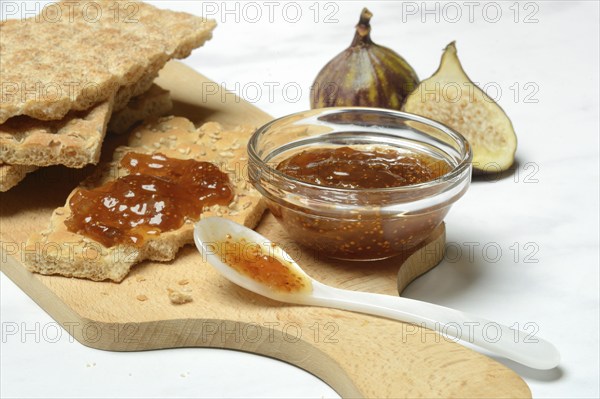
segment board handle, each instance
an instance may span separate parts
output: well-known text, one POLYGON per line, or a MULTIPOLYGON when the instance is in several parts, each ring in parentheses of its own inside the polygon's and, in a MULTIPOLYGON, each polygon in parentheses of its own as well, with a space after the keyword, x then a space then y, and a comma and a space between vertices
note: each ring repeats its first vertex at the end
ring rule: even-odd
POLYGON ((535 369, 545 370, 557 367, 560 361, 560 354, 554 345, 544 339, 530 337, 530 334, 484 318, 442 306, 412 299, 379 294, 351 291, 336 288, 319 283, 313 282, 313 296, 310 304, 375 315, 413 324, 438 332, 447 337, 466 342, 535 369))

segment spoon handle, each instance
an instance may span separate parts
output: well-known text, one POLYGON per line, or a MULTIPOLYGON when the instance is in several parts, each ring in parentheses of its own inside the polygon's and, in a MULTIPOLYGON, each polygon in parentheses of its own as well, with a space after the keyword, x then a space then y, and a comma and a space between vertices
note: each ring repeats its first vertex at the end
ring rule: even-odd
POLYGON ((560 355, 555 347, 549 342, 521 330, 514 329, 502 324, 453 309, 412 299, 371 293, 359 292, 339 289, 319 283, 313 282, 313 296, 310 304, 352 311, 384 317, 418 325, 442 333, 445 337, 450 337, 467 342, 532 368, 545 370, 558 366, 560 359, 560 355))

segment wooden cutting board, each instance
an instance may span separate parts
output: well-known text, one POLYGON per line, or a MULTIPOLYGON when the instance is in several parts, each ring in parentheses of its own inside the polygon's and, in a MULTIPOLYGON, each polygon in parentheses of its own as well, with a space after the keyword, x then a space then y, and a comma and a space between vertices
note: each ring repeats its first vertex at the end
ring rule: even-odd
MULTIPOLYGON (((52 210, 63 203, 69 192, 89 170, 77 171, 55 167, 39 170, 15 189, 0 195, 0 231, 2 271, 18 285, 82 344, 95 348, 119 351, 129 351, 181 347, 211 347, 235 349, 277 358, 309 371, 330 385, 343 397, 486 397, 530 397, 529 387, 517 374, 499 363, 429 331, 415 326, 376 317, 335 310, 287 305, 262 298, 230 283, 203 261, 193 246, 186 246, 172 263, 143 262, 120 284, 31 274, 19 263, 23 255, 19 249, 30 233, 46 227, 52 210), (182 305, 171 305, 167 295, 168 288, 186 291, 193 296, 193 302, 182 305)), ((436 265, 443 255, 445 236, 444 226, 440 226, 423 246, 415 253, 385 261, 372 263, 337 262, 315 257, 293 245, 271 215, 267 214, 257 229, 272 240, 285 246, 300 264, 317 279, 337 287, 396 295, 415 278, 436 265)), ((230 93, 224 93, 219 86, 180 63, 168 64, 159 77, 159 84, 171 91, 175 102, 175 114, 185 116, 196 122, 215 120, 225 124, 241 123, 259 125, 272 118, 268 115, 230 93)), ((116 145, 108 141, 107 148, 116 145)))

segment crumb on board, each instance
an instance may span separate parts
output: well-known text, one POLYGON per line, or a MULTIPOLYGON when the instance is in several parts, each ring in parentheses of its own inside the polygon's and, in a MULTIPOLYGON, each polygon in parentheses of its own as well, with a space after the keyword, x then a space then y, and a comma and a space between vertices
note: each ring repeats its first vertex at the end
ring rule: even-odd
POLYGON ((179 285, 183 286, 189 284, 189 280, 185 279, 180 280, 178 281, 178 285, 179 285))
POLYGON ((168 296, 172 304, 183 304, 191 302, 193 299, 191 295, 175 290, 169 288, 168 290, 167 288, 168 294, 168 296))
POLYGON ((137 295, 136 299, 139 301, 143 302, 149 299, 148 298, 148 297, 144 295, 137 295))

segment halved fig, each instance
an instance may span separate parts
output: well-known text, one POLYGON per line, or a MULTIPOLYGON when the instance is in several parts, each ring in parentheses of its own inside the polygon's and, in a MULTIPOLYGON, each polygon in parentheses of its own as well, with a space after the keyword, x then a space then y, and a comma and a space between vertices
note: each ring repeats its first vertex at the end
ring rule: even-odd
POLYGON ((499 172, 509 169, 513 163, 517 144, 517 139, 511 121, 501 107, 470 80, 463 69, 458 57, 455 42, 451 42, 445 49, 438 70, 429 78, 421 82, 417 88, 407 98, 403 107, 404 111, 423 116, 440 122, 460 133, 469 141, 473 152, 473 169, 482 172, 499 172))

